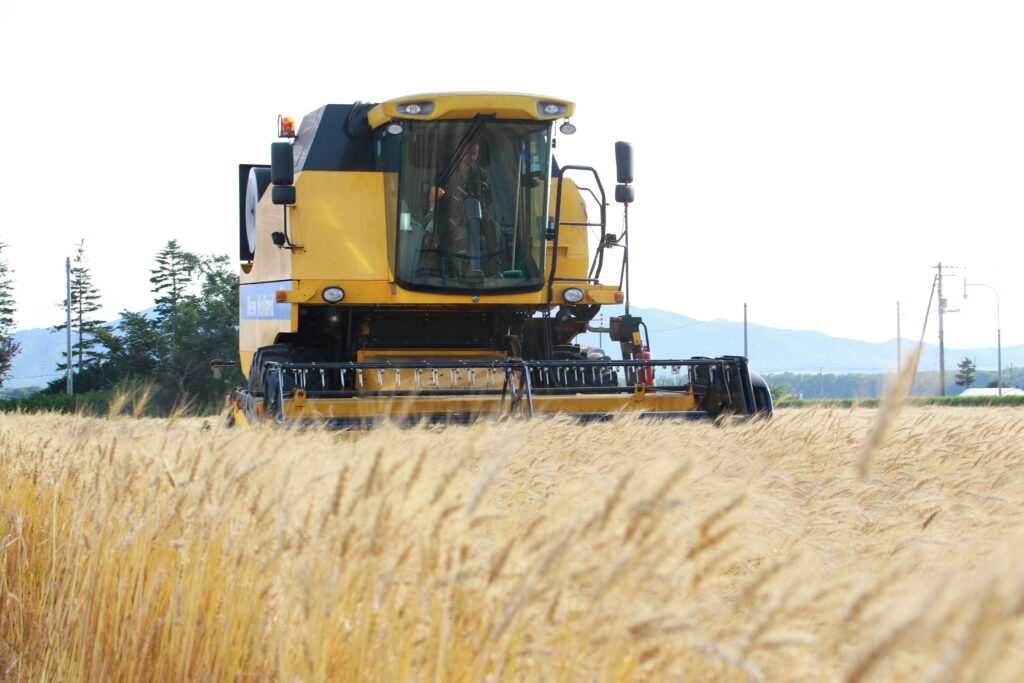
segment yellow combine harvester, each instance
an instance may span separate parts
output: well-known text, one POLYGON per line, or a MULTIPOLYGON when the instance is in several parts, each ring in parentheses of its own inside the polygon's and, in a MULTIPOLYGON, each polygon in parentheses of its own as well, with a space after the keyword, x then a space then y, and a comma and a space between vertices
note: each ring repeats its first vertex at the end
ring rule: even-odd
MULTIPOLYGON (((232 420, 327 421, 338 427, 365 426, 383 418, 462 422, 485 416, 570 414, 588 420, 629 412, 658 417, 692 417, 772 411, 769 392, 742 357, 651 360, 645 325, 628 311, 628 230, 607 231, 605 193, 594 168, 557 164, 552 156, 555 123, 563 134, 572 134, 573 102, 523 94, 455 93, 408 96, 376 104, 326 105, 305 117, 296 132, 290 119, 278 119, 280 141, 272 144, 270 165, 240 165, 240 365, 249 385, 233 394, 232 420), (622 360, 612 360, 601 350, 573 342, 585 330, 604 332, 621 346, 622 360), (687 385, 658 387, 654 375, 656 366, 688 373, 687 385), (622 255, 614 285, 599 282, 605 255, 612 250, 622 255), (601 305, 625 304, 625 314, 612 318, 606 330, 592 325, 601 305), (585 196, 596 208, 597 219, 587 218, 585 196), (588 248, 588 232, 597 238, 593 257, 588 248)), ((631 148, 616 142, 618 182, 614 197, 627 208, 633 198, 631 148)))

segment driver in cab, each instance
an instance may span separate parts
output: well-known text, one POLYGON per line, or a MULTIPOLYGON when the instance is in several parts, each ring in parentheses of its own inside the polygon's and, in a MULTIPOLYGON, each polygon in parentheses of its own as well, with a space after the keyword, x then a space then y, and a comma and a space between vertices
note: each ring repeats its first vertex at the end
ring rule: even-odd
POLYGON ((431 198, 434 205, 434 217, 433 236, 439 243, 443 271, 446 276, 462 278, 481 277, 494 270, 492 262, 497 248, 493 221, 489 215, 492 197, 486 171, 480 164, 480 143, 474 142, 467 146, 458 164, 442 188, 435 188, 431 198))

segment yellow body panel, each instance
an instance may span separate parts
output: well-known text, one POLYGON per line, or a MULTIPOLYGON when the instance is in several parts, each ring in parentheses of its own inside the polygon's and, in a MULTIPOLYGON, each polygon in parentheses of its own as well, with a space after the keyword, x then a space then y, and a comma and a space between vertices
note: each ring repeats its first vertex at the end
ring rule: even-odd
POLYGON ((294 279, 328 279, 393 281, 388 255, 384 199, 384 173, 305 171, 296 178, 297 203, 289 211, 292 242, 303 244, 303 248, 294 250, 292 270, 294 279))
POLYGON ((256 208, 256 220, 257 224, 255 258, 248 269, 243 268, 240 278, 241 284, 286 280, 292 279, 292 252, 278 247, 272 242, 271 233, 282 230, 284 210, 281 206, 274 205, 271 200, 271 192, 267 191, 256 208))
MULTIPOLYGON (((297 304, 301 303, 324 304, 328 303, 322 298, 322 289, 331 286, 341 287, 346 294, 342 305, 370 305, 410 307, 431 306, 443 306, 456 307, 471 306, 482 308, 492 305, 512 305, 532 307, 542 307, 546 305, 547 297, 546 289, 536 292, 509 294, 481 294, 475 303, 471 294, 462 295, 442 294, 406 290, 392 283, 381 282, 331 280, 294 281, 292 290, 282 291, 282 301, 297 304)), ((556 304, 562 301, 562 292, 569 287, 580 287, 585 293, 584 304, 616 304, 616 294, 620 291, 616 285, 588 285, 584 283, 556 283, 552 293, 556 304)))
MULTIPOLYGON (((285 418, 357 418, 455 416, 498 416, 509 413, 509 398, 502 402, 497 394, 459 397, 354 398, 350 399, 306 399, 301 405, 285 401, 285 418)), ((534 415, 581 414, 608 414, 638 412, 688 412, 696 409, 692 395, 649 392, 637 394, 580 394, 560 396, 533 396, 534 415)), ((521 413, 525 414, 526 408, 523 404, 521 413)))
MULTIPOLYGON (((561 200, 561 212, 558 218, 562 224, 559 230, 559 250, 556 277, 575 278, 586 278, 588 273, 590 254, 588 247, 588 228, 582 225, 568 225, 564 223, 584 223, 588 220, 585 203, 576 184, 572 179, 567 178, 562 181, 564 185, 561 200)), ((549 215, 555 217, 558 198, 558 179, 552 179, 549 215)), ((550 268, 551 248, 552 243, 548 243, 546 270, 550 268)), ((556 300, 561 301, 560 295, 556 300)))

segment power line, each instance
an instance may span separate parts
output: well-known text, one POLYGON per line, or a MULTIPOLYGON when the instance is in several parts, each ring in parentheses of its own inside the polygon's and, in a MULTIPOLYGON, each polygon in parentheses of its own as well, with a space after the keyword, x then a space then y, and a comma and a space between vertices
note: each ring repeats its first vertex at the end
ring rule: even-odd
POLYGON ((670 328, 665 328, 651 331, 654 332, 660 332, 676 330, 691 327, 698 325, 705 324, 710 321, 696 321, 696 322, 681 326, 674 327, 670 328))

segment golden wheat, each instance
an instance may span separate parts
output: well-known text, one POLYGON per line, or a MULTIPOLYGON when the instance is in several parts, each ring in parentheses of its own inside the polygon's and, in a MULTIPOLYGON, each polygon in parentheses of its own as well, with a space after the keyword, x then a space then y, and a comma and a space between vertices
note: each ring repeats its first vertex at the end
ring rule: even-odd
POLYGON ((0 677, 6 680, 648 680, 1018 680, 1024 673, 1024 515, 1024 422, 1016 409, 905 408, 878 431, 878 410, 784 410, 768 422, 658 424, 626 420, 580 427, 561 421, 486 423, 467 428, 378 429, 356 440, 328 432, 275 429, 224 430, 205 420, 0 415, 0 677))

